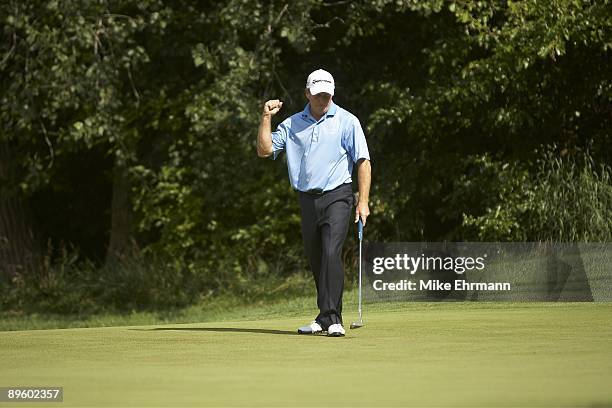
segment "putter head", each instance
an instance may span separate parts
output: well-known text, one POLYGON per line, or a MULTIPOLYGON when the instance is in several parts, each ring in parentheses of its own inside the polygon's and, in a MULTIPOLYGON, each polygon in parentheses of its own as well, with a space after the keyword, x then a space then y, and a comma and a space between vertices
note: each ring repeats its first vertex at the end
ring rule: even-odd
POLYGON ((364 323, 361 321, 357 322, 355 322, 351 323, 350 328, 351 329, 356 329, 364 326, 364 323))

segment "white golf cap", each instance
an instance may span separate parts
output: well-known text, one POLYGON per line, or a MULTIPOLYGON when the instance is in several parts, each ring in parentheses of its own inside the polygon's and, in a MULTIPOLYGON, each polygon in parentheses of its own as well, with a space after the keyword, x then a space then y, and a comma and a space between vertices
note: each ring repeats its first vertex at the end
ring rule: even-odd
POLYGON ((333 96, 334 94, 335 84, 333 76, 329 72, 319 69, 312 72, 308 77, 306 85, 306 88, 309 89, 311 94, 314 95, 323 92, 327 93, 333 96))

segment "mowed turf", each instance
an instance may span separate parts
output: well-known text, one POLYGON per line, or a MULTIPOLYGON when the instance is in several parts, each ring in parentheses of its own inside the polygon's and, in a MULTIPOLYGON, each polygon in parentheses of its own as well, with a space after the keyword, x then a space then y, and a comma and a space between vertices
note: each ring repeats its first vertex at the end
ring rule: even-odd
MULTIPOLYGON (((310 319, 306 314, 300 318, 154 326, 0 332, 0 386, 64 386, 64 404, 32 404, 28 406, 322 406, 460 406, 464 407, 563 406, 612 407, 612 305, 608 303, 415 303, 400 307, 373 306, 366 313, 366 327, 348 332, 345 338, 296 335, 295 328, 310 319)), ((347 325, 356 315, 345 314, 347 325)))

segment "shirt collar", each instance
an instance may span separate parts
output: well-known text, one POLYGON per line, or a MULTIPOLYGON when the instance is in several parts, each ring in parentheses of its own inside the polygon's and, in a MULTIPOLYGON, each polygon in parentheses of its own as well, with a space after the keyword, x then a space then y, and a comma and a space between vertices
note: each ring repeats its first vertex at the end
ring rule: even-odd
MULTIPOLYGON (((307 103, 301 115, 303 119, 309 118, 316 122, 316 121, 312 116, 310 112, 309 105, 309 103, 307 103)), ((335 116, 335 115, 337 111, 337 105, 332 101, 331 105, 326 114, 326 117, 330 117, 335 116)))
POLYGON ((336 114, 337 108, 336 104, 332 101, 331 105, 326 114, 326 116, 331 117, 329 116, 333 116, 336 114))
POLYGON ((302 112, 301 116, 305 119, 310 117, 311 118, 312 118, 311 114, 310 116, 309 103, 307 103, 303 111, 302 112))

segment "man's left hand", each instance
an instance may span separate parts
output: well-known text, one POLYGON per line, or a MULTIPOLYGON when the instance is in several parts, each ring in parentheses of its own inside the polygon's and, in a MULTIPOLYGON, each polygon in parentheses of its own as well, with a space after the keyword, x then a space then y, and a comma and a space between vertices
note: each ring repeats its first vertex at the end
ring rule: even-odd
POLYGON ((361 219, 364 227, 366 224, 366 220, 370 213, 368 203, 364 202, 358 202, 356 209, 355 220, 354 222, 357 223, 359 219, 360 217, 361 219))

